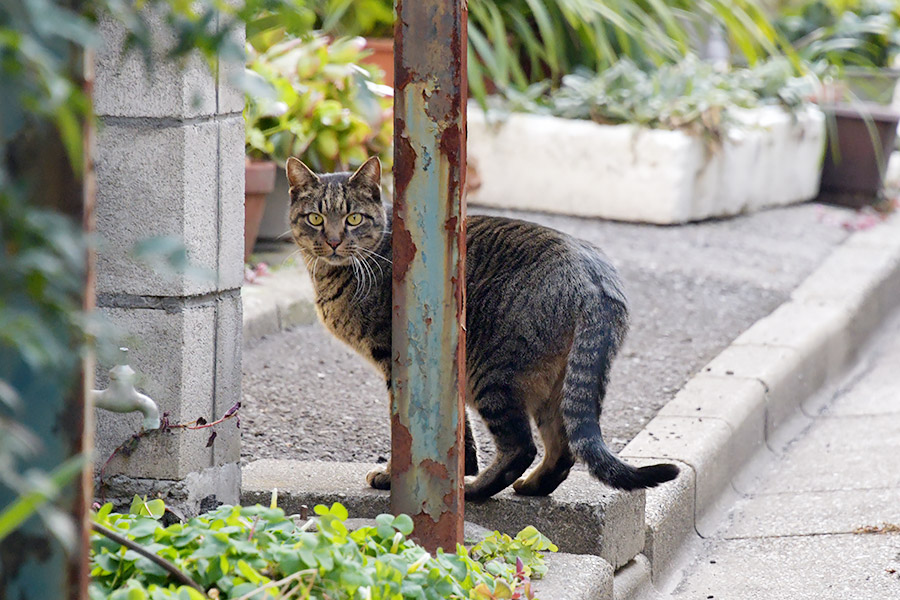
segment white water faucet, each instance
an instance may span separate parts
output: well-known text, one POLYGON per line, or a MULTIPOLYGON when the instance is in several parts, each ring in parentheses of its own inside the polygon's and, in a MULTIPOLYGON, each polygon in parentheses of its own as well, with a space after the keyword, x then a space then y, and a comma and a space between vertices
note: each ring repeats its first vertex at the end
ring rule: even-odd
POLYGON ((92 396, 95 406, 106 410, 123 413, 139 411, 144 415, 142 426, 146 430, 152 430, 160 428, 160 418, 158 406, 152 399, 136 390, 134 385, 136 373, 129 365, 118 365, 109 370, 109 387, 104 390, 92 390, 92 396))

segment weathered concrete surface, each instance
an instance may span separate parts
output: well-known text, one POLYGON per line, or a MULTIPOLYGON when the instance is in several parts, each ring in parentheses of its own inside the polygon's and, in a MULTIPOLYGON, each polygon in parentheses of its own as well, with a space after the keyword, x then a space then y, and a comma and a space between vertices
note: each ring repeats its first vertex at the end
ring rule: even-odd
MULTIPOLYGON (((99 118, 95 159, 97 179, 96 228, 99 239, 96 288, 98 313, 118 328, 120 346, 129 347, 128 362, 141 376, 137 388, 155 400, 172 424, 218 419, 241 399, 242 312, 239 288, 243 278, 244 123, 242 117, 243 95, 226 81, 231 73, 242 73, 242 63, 210 65, 195 51, 180 62, 165 59, 174 41, 162 12, 152 12, 149 18, 155 68, 147 70, 139 53, 123 50, 124 30, 109 19, 101 18, 100 31, 104 42, 95 62, 94 109, 99 118), (135 256, 136 244, 157 236, 172 239, 184 247, 193 269, 183 274, 153 267, 135 256)), ((104 474, 117 476, 97 493, 130 498, 134 493, 161 494, 176 509, 189 516, 206 504, 238 501, 240 480, 240 433, 235 419, 216 427, 216 439, 208 445, 211 429, 152 434, 142 439, 135 453, 118 455, 104 474)), ((98 471, 116 446, 140 430, 138 418, 97 411, 95 466, 98 471)), ((97 366, 97 386, 105 387, 108 364, 97 366)), ((237 40, 244 32, 234 31, 237 40)))
POLYGON ((548 572, 544 578, 533 582, 534 595, 542 600, 613 600, 613 568, 597 556, 560 553, 545 553, 548 572))
POLYGON ((729 128, 720 146, 711 151, 702 139, 679 131, 655 130, 631 124, 605 125, 586 120, 563 119, 545 115, 515 113, 498 119, 473 108, 470 112, 470 151, 484 184, 470 195, 473 204, 525 210, 536 210, 630 221, 670 224, 755 211, 767 206, 782 205, 814 198, 818 194, 822 153, 825 142, 825 119, 821 111, 813 107, 791 114, 772 106, 749 110, 731 110, 731 117, 747 126, 729 128), (536 170, 522 165, 541 165, 536 170))
POLYGON ((763 480, 733 508, 716 535, 707 541, 672 591, 672 598, 774 598, 793 599, 900 598, 900 536, 889 531, 900 523, 900 476, 897 469, 900 444, 894 417, 900 409, 900 379, 885 377, 883 369, 900 365, 900 312, 882 323, 878 340, 860 359, 861 369, 844 380, 823 410, 814 416, 810 427, 781 448, 763 471, 763 480), (880 406, 873 405, 868 398, 874 392, 883 400, 880 406))
MULTIPOLYGON (((533 525, 557 544, 562 552, 597 555, 617 567, 627 564, 644 546, 643 493, 613 492, 593 480, 584 472, 575 472, 550 498, 519 497, 508 490, 484 503, 466 503, 465 519, 487 528, 514 535, 527 524, 533 525)), ((354 517, 370 518, 389 511, 389 492, 376 491, 366 486, 365 475, 373 465, 358 463, 308 462, 277 460, 259 460, 244 467, 242 504, 268 504, 273 489, 278 488, 278 504, 289 513, 300 512, 301 507, 342 502, 354 517)))
MULTIPOLYGON (((673 228, 635 225, 533 213, 498 213, 547 225, 600 245, 618 267, 631 303, 631 329, 614 367, 600 422, 611 448, 620 451, 699 369, 745 330, 789 298, 791 291, 848 235, 832 221, 851 217, 847 210, 802 205, 737 218, 673 228)), ((254 346, 244 354, 244 459, 273 458, 375 462, 389 457, 389 426, 384 385, 371 367, 317 324, 274 336, 277 327, 290 325, 289 319, 277 318, 275 299, 300 297, 309 276, 300 271, 296 286, 280 288, 269 296, 266 339, 257 339, 250 293, 265 294, 266 278, 244 288, 247 337, 254 346)), ((480 428, 482 463, 493 455, 489 434, 480 428)), ((260 256, 276 268, 293 249, 288 244, 280 257, 260 256)), ((306 318, 314 319, 310 294, 306 294, 306 318)), ((295 259, 297 267, 283 267, 304 270, 302 261, 295 259)))
POLYGON ((240 291, 243 304, 243 342, 246 348, 251 346, 264 337, 298 325, 313 323, 316 319, 312 283, 304 268, 292 264, 283 268, 277 268, 268 275, 251 284, 245 284, 240 291))

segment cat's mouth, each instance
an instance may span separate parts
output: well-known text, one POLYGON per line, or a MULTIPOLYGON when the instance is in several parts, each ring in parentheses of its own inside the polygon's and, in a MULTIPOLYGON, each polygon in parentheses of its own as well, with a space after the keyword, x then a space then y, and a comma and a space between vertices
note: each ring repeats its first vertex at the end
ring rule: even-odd
POLYGON ((329 253, 324 253, 319 257, 329 264, 335 266, 340 266, 348 264, 350 261, 350 256, 341 254, 336 251, 332 251, 329 253))

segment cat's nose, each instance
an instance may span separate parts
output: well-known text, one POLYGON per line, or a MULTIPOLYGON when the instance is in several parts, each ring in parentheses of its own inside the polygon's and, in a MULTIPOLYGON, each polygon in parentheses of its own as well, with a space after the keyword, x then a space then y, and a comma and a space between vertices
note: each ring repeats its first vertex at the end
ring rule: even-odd
POLYGON ((335 240, 327 239, 326 242, 332 249, 335 249, 340 245, 341 241, 340 239, 335 240))

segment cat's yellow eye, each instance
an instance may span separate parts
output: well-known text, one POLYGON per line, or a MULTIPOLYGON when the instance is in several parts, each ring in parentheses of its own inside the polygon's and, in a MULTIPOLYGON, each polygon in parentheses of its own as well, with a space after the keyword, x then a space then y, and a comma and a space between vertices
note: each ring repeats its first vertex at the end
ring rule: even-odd
POLYGON ((352 226, 356 226, 360 224, 363 220, 363 216, 359 213, 351 213, 346 217, 346 221, 348 225, 352 226))
POLYGON ((315 226, 319 226, 323 224, 325 218, 321 214, 317 213, 311 213, 307 216, 307 220, 309 224, 315 226))

